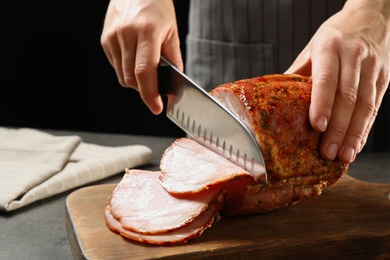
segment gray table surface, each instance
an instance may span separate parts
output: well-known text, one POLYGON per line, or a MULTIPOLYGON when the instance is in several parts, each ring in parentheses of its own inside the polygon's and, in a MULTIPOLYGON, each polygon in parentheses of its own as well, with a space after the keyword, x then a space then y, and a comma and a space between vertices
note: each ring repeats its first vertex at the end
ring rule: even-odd
MULTIPOLYGON (((4 213, 0 211, 0 234, 1 238, 0 249, 0 260, 5 259, 9 260, 16 259, 35 259, 39 260, 52 259, 73 259, 72 251, 70 245, 67 234, 65 222, 65 212, 66 208, 65 203, 66 197, 73 191, 82 187, 79 187, 49 198, 39 201, 17 211, 4 213)), ((159 161, 163 151, 176 139, 172 137, 134 136, 128 135, 79 132, 72 131, 44 130, 50 133, 57 135, 78 135, 82 138, 84 142, 110 146, 119 146, 137 144, 142 144, 150 147, 153 151, 153 155, 151 163, 142 167, 149 170, 157 170, 159 165, 159 161)), ((369 182, 384 183, 390 183, 390 152, 374 153, 363 152, 359 154, 355 162, 351 164, 348 174, 358 179, 369 182)), ((109 183, 118 183, 124 174, 119 172, 117 175, 97 182, 91 183, 88 185, 95 185, 109 183)))

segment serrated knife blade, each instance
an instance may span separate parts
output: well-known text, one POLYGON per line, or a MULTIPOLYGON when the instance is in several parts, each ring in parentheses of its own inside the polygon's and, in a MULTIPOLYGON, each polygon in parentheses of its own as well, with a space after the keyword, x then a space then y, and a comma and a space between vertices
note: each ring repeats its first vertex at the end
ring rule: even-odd
POLYGON ((201 144, 240 166, 252 174, 259 183, 267 184, 267 175, 264 160, 258 144, 252 133, 242 121, 234 114, 223 106, 223 104, 198 85, 186 75, 179 70, 175 65, 165 58, 161 57, 158 69, 158 83, 160 93, 168 96, 166 112, 166 116, 196 141, 201 144))

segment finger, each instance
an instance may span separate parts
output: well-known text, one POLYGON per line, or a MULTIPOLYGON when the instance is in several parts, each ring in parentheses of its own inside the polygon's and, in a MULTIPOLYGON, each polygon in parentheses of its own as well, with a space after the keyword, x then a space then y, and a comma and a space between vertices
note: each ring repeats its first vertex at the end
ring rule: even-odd
POLYGON ((104 34, 102 34, 100 40, 102 48, 108 60, 112 67, 114 67, 113 58, 113 57, 110 50, 111 50, 111 44, 109 43, 108 36, 104 34))
MULTIPOLYGON (((321 154, 326 158, 332 160, 339 154, 339 150, 342 144, 350 125, 351 119, 355 109, 358 95, 360 77, 359 76, 359 72, 361 71, 359 63, 356 59, 354 60, 346 58, 341 63, 338 86, 333 107, 329 124, 321 142, 321 154)), ((350 160, 356 152, 356 142, 350 141, 353 146, 344 147, 343 154, 340 159, 344 162, 350 162, 350 160), (350 157, 347 160, 347 155, 350 157)))
POLYGON ((125 27, 118 30, 119 40, 121 48, 121 59, 120 63, 122 74, 123 81, 122 85, 127 87, 131 87, 138 90, 138 86, 134 71, 135 67, 135 55, 137 40, 137 35, 130 33, 134 30, 129 30, 129 28, 125 27))
POLYGON ((100 43, 106 56, 108 59, 112 67, 114 67, 113 58, 113 56, 111 52, 111 46, 113 49, 115 45, 118 46, 118 45, 119 44, 115 43, 117 38, 115 34, 115 32, 112 32, 107 24, 112 20, 112 12, 110 7, 113 3, 114 2, 110 2, 107 11, 106 15, 102 33, 100 37, 100 43))
POLYGON ((387 75, 384 74, 386 73, 382 70, 379 74, 378 78, 376 81, 375 85, 376 89, 374 91, 376 90, 375 101, 375 107, 373 112, 369 120, 369 122, 363 134, 363 136, 358 153, 360 153, 363 149, 366 143, 370 132, 373 126, 379 110, 383 98, 386 92, 386 90, 389 84, 389 80, 387 75))
POLYGON ((325 48, 317 48, 313 47, 312 52, 312 82, 311 104, 309 110, 309 116, 312 127, 318 132, 322 132, 326 131, 330 119, 338 85, 339 65, 339 57, 337 51, 329 46, 325 48))
POLYGON ((158 91, 157 76, 157 67, 160 59, 161 51, 161 44, 151 45, 150 42, 159 42, 154 38, 142 35, 139 39, 137 46, 137 50, 135 60, 135 66, 134 71, 136 79, 138 84, 138 88, 142 99, 144 103, 148 106, 152 113, 156 114, 160 114, 163 109, 163 103, 160 95, 158 91))
POLYGON ((184 66, 180 49, 180 41, 177 33, 173 32, 168 37, 164 43, 161 48, 161 53, 170 61, 181 71, 185 70, 184 69, 184 66))
POLYGON ((122 67, 122 54, 119 42, 117 40, 113 43, 111 43, 111 50, 110 55, 111 59, 111 63, 115 70, 115 71, 119 84, 125 87, 126 85, 124 81, 124 77, 122 67))
POLYGON ((357 153, 363 148, 361 148, 365 135, 366 131, 370 131, 373 121, 376 116, 376 86, 375 88, 377 74, 372 71, 371 67, 365 66, 362 70, 360 77, 358 89, 356 106, 352 116, 344 139, 338 153, 338 157, 342 162, 350 163, 354 161, 357 153))
POLYGON ((101 37, 101 44, 104 51, 111 65, 114 69, 118 80, 121 85, 125 87, 124 82, 122 67, 122 57, 120 44, 116 33, 104 33, 101 37))
POLYGON ((369 120, 369 122, 366 129, 365 130, 363 134, 362 140, 361 142, 358 150, 357 153, 360 153, 363 149, 366 143, 367 143, 368 137, 373 125, 377 114, 374 112, 369 120))

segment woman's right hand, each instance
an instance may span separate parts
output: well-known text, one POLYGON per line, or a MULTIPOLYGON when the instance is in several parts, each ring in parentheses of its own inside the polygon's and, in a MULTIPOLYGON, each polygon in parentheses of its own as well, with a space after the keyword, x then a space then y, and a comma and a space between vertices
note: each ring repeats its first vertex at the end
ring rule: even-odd
POLYGON ((183 70, 183 63, 182 59, 174 5, 172 0, 111 0, 106 13, 103 30, 101 36, 101 44, 106 55, 109 61, 114 68, 119 82, 124 87, 130 87, 140 92, 141 97, 144 102, 154 114, 160 114, 163 109, 163 105, 161 97, 158 91, 157 74, 157 68, 161 55, 163 55, 177 66, 181 70, 183 70))

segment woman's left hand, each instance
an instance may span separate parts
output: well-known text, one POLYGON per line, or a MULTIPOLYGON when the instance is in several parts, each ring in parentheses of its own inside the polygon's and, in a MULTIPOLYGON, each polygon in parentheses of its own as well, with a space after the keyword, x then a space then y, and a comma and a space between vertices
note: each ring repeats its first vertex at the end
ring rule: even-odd
POLYGON ((285 73, 294 73, 313 77, 311 104, 309 114, 311 125, 317 132, 324 132, 321 142, 320 149, 321 154, 324 158, 332 160, 336 158, 346 163, 350 163, 354 161, 357 154, 363 149, 381 104, 384 95, 389 85, 390 69, 390 1, 384 0, 349 0, 342 10, 323 23, 309 43, 285 73))

